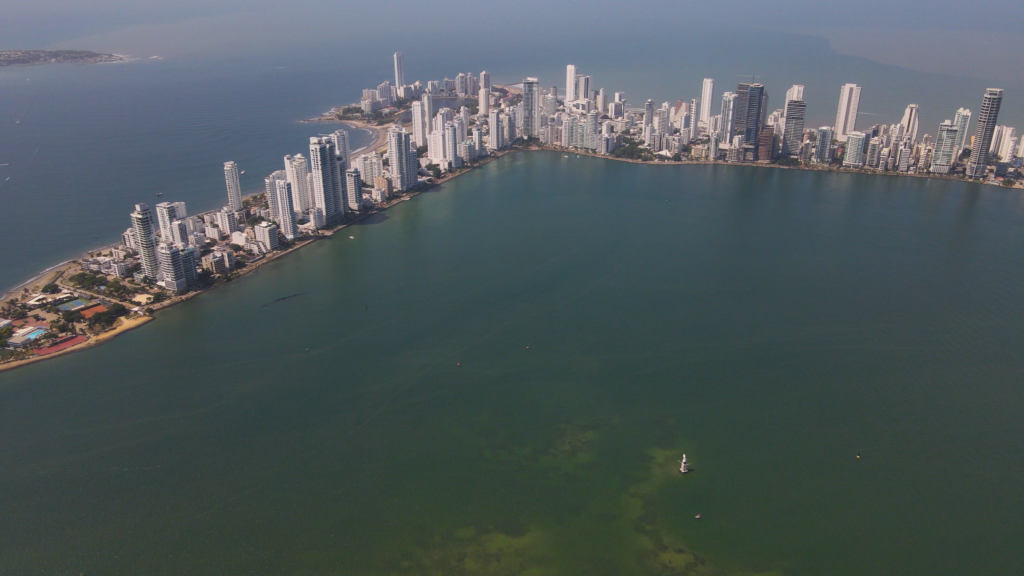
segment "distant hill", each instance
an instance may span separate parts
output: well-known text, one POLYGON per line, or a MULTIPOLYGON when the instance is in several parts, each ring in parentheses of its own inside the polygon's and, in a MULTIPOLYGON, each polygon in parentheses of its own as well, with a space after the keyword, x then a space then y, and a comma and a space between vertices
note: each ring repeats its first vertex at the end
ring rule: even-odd
POLYGON ((37 50, 6 50, 0 52, 0 67, 14 65, 32 65, 37 64, 60 63, 92 64, 110 62, 119 62, 127 60, 124 56, 109 54, 101 54, 89 51, 73 50, 59 50, 55 51, 37 50))

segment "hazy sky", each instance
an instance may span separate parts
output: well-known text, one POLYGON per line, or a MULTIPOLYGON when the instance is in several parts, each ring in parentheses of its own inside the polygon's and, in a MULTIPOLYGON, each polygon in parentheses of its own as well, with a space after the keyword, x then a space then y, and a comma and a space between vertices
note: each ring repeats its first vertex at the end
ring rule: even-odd
POLYGON ((464 39, 466 50, 478 42, 502 43, 513 49, 517 43, 562 37, 568 42, 635 42, 649 35, 674 35, 685 45, 687 36, 697 29, 720 32, 721 43, 751 27, 827 38, 838 51, 923 71, 997 79, 1009 75, 1018 81, 1024 74, 1024 3, 1020 0, 859 0, 855 2, 725 0, 705 1, 654 0, 634 2, 523 0, 512 3, 451 0, 433 1, 388 0, 369 2, 310 0, 283 2, 276 0, 0 0, 0 48, 72 47, 140 55, 223 56, 269 51, 302 50, 318 45, 359 54, 367 44, 395 44, 396 35, 415 35, 418 41, 449 43, 464 39))

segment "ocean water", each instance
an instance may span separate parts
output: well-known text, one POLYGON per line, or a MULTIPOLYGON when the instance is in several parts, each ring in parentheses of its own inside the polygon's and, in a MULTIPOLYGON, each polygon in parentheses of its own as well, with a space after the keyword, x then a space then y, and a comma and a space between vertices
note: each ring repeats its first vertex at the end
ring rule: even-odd
POLYGON ((0 375, 0 572, 63 574, 345 573, 350 574, 1006 574, 1024 563, 1018 537, 1024 530, 1021 378, 1024 208, 1017 193, 966 183, 727 166, 646 166, 554 153, 513 153, 221 288, 162 313, 152 323, 102 346, 0 375), (685 452, 694 471, 684 477, 675 470, 685 452))

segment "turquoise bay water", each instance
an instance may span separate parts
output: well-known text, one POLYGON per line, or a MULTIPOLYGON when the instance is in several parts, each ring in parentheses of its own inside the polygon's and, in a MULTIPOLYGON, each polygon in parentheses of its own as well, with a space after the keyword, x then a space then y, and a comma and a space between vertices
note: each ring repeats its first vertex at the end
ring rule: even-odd
POLYGON ((0 573, 589 574, 753 573, 814 574, 917 573, 1012 573, 1024 560, 1016 535, 1024 532, 1021 443, 1022 246, 1024 206, 1018 193, 964 183, 725 166, 644 166, 550 153, 512 154, 221 288, 162 313, 156 321, 102 346, 0 376, 0 573), (695 471, 684 478, 673 470, 685 451, 695 471))

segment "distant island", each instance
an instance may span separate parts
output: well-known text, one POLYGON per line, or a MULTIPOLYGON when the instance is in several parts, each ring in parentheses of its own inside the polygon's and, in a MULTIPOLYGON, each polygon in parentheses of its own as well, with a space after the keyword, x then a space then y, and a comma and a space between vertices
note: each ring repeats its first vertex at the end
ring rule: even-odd
POLYGON ((39 50, 6 50, 0 52, 0 66, 45 64, 58 63, 91 64, 128 61, 128 57, 112 54, 101 54, 89 51, 75 50, 59 50, 55 51, 39 50))

